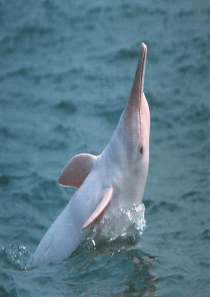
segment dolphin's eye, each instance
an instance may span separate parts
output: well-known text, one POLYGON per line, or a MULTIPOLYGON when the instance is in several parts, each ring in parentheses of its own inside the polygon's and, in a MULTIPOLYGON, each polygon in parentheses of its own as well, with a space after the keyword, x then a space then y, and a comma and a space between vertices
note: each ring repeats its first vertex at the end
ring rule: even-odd
POLYGON ((144 154, 143 153, 143 146, 141 146, 140 149, 140 155, 144 154))

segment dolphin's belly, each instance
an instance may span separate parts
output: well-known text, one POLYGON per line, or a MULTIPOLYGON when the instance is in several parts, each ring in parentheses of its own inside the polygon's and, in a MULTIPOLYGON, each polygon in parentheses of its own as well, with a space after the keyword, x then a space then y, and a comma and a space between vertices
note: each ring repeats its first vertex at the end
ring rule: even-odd
POLYGON ((60 261, 69 257, 70 255, 84 239, 88 231, 82 229, 82 222, 85 220, 77 213, 75 213, 74 203, 70 202, 54 222, 46 233, 42 239, 35 252, 33 256, 33 265, 39 265, 55 261, 60 261))

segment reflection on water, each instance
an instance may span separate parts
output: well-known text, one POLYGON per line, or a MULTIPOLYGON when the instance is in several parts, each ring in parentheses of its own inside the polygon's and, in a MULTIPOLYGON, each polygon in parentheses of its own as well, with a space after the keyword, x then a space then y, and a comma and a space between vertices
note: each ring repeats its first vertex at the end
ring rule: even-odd
POLYGON ((65 272, 66 277, 64 282, 66 287, 74 283, 74 287, 79 287, 78 279, 83 285, 76 293, 82 294, 85 292, 89 295, 93 296, 99 292, 103 295, 120 296, 155 296, 158 284, 158 276, 150 272, 155 262, 156 257, 146 253, 141 250, 139 240, 128 237, 127 240, 119 238, 111 242, 106 242, 103 240, 98 240, 96 245, 89 242, 88 240, 84 243, 85 249, 80 246, 65 264, 66 271, 65 272), (94 286, 89 285, 94 278, 94 286))

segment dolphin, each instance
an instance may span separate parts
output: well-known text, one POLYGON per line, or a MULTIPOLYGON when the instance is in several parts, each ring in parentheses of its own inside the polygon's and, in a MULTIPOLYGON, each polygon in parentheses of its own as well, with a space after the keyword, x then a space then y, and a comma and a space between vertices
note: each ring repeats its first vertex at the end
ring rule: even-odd
POLYGON ((147 53, 147 49, 146 44, 142 43, 136 72, 130 96, 123 112, 120 118, 117 128, 108 144, 99 156, 95 156, 91 154, 84 153, 76 155, 67 163, 60 176, 59 181, 61 185, 78 188, 77 189, 70 201, 43 237, 32 257, 34 267, 56 261, 61 261, 69 257, 71 254, 92 230, 93 226, 99 222, 103 214, 111 209, 125 207, 134 203, 141 203, 145 187, 148 172, 149 158, 150 113, 148 104, 145 96, 143 92, 144 77, 147 53))

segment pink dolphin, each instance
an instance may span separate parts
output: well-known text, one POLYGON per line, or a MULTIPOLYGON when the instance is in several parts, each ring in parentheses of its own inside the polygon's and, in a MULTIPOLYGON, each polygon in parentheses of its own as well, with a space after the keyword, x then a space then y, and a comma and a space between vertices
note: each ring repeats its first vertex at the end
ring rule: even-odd
POLYGON ((79 154, 73 157, 67 164, 61 174, 59 181, 61 185, 78 188, 68 204, 46 233, 39 244, 33 256, 33 265, 39 265, 68 258, 71 254, 85 238, 91 230, 92 226, 99 221, 103 212, 109 211, 109 209, 120 208, 135 203, 141 203, 145 187, 148 172, 149 156, 150 113, 147 101, 143 91, 145 67, 146 63, 147 49, 146 45, 142 43, 138 64, 131 92, 129 99, 120 119, 116 130, 109 143, 99 156, 95 156, 88 154, 79 154))

